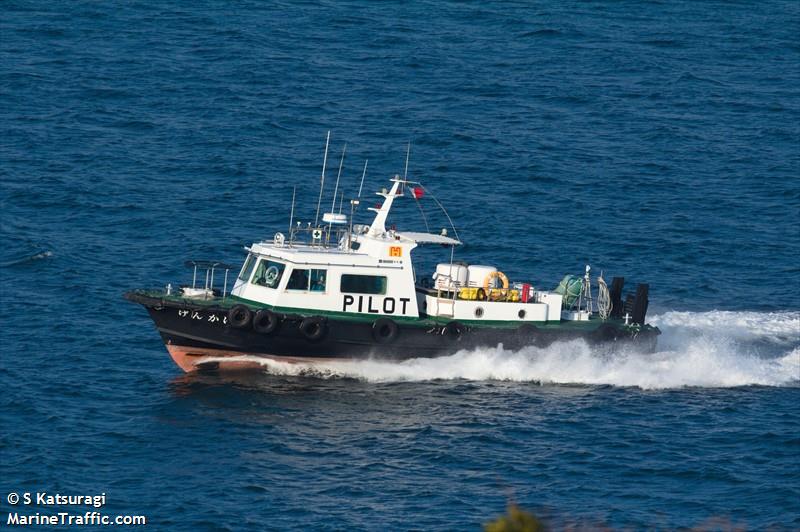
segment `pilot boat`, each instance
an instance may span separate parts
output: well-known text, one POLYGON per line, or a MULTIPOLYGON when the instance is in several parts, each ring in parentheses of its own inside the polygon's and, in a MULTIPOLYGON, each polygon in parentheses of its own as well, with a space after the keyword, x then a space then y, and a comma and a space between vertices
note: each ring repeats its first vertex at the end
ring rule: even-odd
POLYGON ((430 192, 420 183, 398 175, 391 179, 391 187, 377 192, 383 202, 369 209, 376 214, 370 225, 355 225, 352 219, 361 200, 350 200, 351 215, 325 212, 319 224, 319 202, 315 224, 294 224, 294 195, 288 234, 276 233, 271 240, 252 243, 233 283, 230 278, 231 265, 212 261, 189 261, 194 273, 191 287, 132 290, 123 297, 145 306, 174 362, 184 371, 262 368, 266 360, 312 363, 323 361, 372 358, 398 360, 449 355, 461 350, 502 345, 508 349, 548 345, 554 342, 582 339, 591 344, 638 345, 637 349, 654 350, 659 329, 644 322, 648 305, 648 284, 641 284, 623 300, 624 277, 615 277, 609 289, 601 275, 593 285, 588 265, 582 275, 567 275, 553 290, 540 290, 528 282, 513 282, 495 266, 454 261, 454 250, 461 244, 455 226, 437 233, 400 231, 385 225, 395 200, 405 198, 419 199, 430 192), (416 248, 426 245, 442 246, 449 251, 449 259, 439 263, 429 275, 418 276, 411 257, 416 248))

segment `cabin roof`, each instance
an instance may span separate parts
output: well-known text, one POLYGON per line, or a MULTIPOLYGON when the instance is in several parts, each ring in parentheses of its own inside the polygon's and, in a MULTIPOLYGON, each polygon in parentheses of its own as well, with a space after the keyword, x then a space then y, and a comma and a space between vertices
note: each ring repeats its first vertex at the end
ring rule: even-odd
POLYGON ((458 245, 462 244, 460 241, 443 235, 430 233, 414 232, 397 232, 396 234, 403 240, 405 240, 421 244, 429 243, 447 245, 458 245))

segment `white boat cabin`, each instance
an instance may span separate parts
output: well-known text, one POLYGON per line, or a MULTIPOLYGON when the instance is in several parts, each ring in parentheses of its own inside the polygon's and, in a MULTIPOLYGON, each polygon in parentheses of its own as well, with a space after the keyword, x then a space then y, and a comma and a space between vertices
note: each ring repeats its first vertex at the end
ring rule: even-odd
POLYGON ((270 305, 286 312, 333 312, 362 318, 374 315, 413 319, 433 317, 463 321, 543 322, 560 320, 562 296, 551 292, 535 291, 528 285, 510 285, 504 275, 492 267, 448 263, 439 265, 433 277, 416 278, 410 254, 419 244, 460 245, 460 241, 447 235, 396 231, 385 227, 387 217, 395 199, 404 196, 411 182, 395 176, 391 190, 377 193, 385 199, 379 208, 369 208, 377 214, 371 226, 347 225, 347 216, 325 214, 322 226, 292 229, 288 239, 281 233, 276 234, 272 242, 258 242, 248 248, 249 254, 231 292, 233 296, 257 303, 270 305), (296 239, 300 232, 309 232, 310 240, 302 243, 296 239))

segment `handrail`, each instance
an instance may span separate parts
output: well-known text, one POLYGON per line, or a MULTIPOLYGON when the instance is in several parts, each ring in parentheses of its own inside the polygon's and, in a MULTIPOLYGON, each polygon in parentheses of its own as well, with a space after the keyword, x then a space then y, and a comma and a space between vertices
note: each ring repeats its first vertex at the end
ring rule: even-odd
POLYGON ((334 228, 322 226, 316 227, 309 225, 304 227, 299 225, 291 230, 285 245, 290 248, 297 244, 305 244, 320 248, 327 249, 333 246, 339 246, 339 242, 348 232, 348 228, 334 228), (311 236, 307 241, 299 240, 296 238, 304 234, 311 236), (331 242, 332 235, 335 242, 331 242), (320 238, 314 238, 316 234, 320 238))
POLYGON ((188 268, 192 268, 193 272, 192 289, 196 289, 197 279, 197 272, 198 268, 206 270, 204 289, 213 293, 214 276, 215 270, 224 269, 225 273, 222 297, 226 297, 229 271, 235 268, 235 266, 219 261, 203 260, 188 260, 183 264, 188 268))
POLYGON ((191 268, 196 266, 202 268, 210 267, 221 268, 233 269, 235 266, 224 263, 219 261, 201 260, 187 260, 184 264, 187 268, 191 268))

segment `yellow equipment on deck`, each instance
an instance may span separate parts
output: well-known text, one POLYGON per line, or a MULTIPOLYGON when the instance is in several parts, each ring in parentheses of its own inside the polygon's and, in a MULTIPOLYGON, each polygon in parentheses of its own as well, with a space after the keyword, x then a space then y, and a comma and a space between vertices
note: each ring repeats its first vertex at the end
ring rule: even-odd
POLYGON ((465 287, 460 289, 458 295, 459 299, 472 301, 479 300, 486 300, 486 292, 483 288, 479 287, 465 287))
POLYGON ((520 302, 521 298, 520 290, 514 289, 509 289, 509 282, 507 277, 501 272, 494 271, 485 277, 483 287, 464 287, 459 289, 458 294, 458 298, 462 300, 475 301, 482 301, 486 300, 493 301, 520 302), (502 288, 490 287, 495 279, 499 279, 502 288))
POLYGON ((521 298, 519 290, 513 289, 497 288, 493 288, 488 290, 488 299, 491 301, 496 301, 519 302, 521 298))

